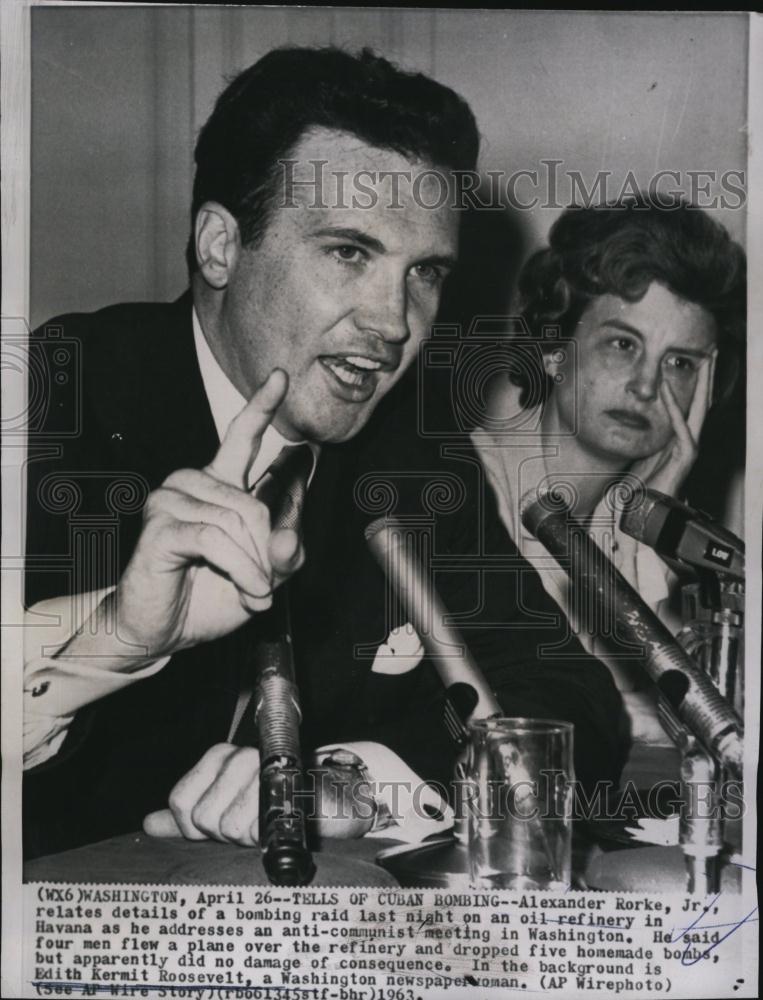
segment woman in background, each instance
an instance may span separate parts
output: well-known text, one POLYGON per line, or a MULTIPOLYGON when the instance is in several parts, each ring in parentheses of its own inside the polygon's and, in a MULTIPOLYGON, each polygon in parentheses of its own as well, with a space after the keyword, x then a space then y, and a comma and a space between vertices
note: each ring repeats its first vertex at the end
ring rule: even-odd
POLYGON ((701 427, 711 406, 721 405, 738 385, 743 366, 745 338, 745 256, 723 227, 701 211, 679 200, 666 209, 641 196, 612 206, 567 209, 550 230, 548 247, 533 254, 518 279, 522 330, 508 343, 508 372, 495 382, 485 425, 473 435, 505 525, 523 555, 537 567, 546 589, 563 609, 583 644, 607 662, 623 692, 634 691, 640 681, 599 643, 602 625, 575 606, 566 574, 521 524, 521 498, 552 487, 562 490, 576 517, 650 606, 676 631, 681 623, 669 616, 670 573, 656 554, 620 531, 618 523, 622 502, 641 484, 676 497, 696 458, 701 427))

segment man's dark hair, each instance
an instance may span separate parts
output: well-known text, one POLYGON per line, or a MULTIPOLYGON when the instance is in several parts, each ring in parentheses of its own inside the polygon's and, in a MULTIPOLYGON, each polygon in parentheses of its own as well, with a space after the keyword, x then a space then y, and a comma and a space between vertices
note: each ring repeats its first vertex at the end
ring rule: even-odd
POLYGON ((705 309, 714 318, 717 333, 716 398, 728 397, 744 364, 746 303, 746 263, 744 251, 718 222, 680 197, 656 203, 643 193, 636 197, 597 207, 569 207, 551 227, 548 247, 535 253, 526 263, 519 277, 520 310, 533 336, 541 339, 544 327, 557 326, 565 337, 572 337, 583 312, 594 297, 609 293, 634 303, 644 295, 652 282, 661 283, 676 295, 705 309))
POLYGON ((232 80, 216 102, 214 111, 200 132, 195 152, 196 169, 192 202, 192 233, 186 256, 190 274, 196 269, 193 224, 200 206, 209 199, 222 204, 238 220, 243 245, 256 244, 264 232, 278 194, 277 184, 282 173, 278 160, 286 159, 306 130, 317 127, 350 132, 372 146, 390 149, 433 166, 466 171, 475 169, 480 139, 470 107, 452 90, 419 73, 404 72, 366 48, 357 56, 336 48, 285 48, 273 50, 232 80))

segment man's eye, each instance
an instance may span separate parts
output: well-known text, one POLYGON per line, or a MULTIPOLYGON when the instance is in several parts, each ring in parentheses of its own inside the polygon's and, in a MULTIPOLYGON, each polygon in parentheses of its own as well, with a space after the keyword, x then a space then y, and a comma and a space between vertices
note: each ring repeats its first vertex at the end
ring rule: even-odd
POLYGON ((682 374, 687 374, 695 371, 696 365, 693 358, 677 355, 666 357, 665 362, 666 366, 682 374))
POLYGON ((349 263, 358 263, 365 259, 366 255, 364 251, 360 248, 352 245, 342 245, 329 248, 329 252, 342 262, 349 263))

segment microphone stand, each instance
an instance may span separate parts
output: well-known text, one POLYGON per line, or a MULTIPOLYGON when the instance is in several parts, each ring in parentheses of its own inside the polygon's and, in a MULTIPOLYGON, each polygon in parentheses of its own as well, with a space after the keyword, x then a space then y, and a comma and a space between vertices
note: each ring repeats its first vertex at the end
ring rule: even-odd
MULTIPOLYGON (((382 517, 370 524, 365 532, 367 542, 420 638, 446 689, 445 726, 461 753, 456 766, 456 787, 463 789, 465 776, 463 754, 468 736, 468 723, 501 714, 500 705, 480 669, 473 661, 463 640, 446 621, 446 612, 418 559, 414 558, 412 550, 416 540, 416 532, 392 518, 382 517)), ((470 881, 469 860, 467 852, 467 817, 462 803, 456 802, 456 823, 451 834, 439 835, 416 846, 402 845, 381 851, 376 861, 394 876, 402 886, 423 887, 468 888, 470 881)))
POLYGON ((657 687, 660 699, 660 712, 665 728, 681 752, 681 788, 682 806, 678 839, 685 857, 689 893, 716 892, 719 881, 719 856, 724 842, 718 794, 719 780, 725 775, 742 779, 743 725, 726 696, 678 643, 577 522, 559 496, 552 491, 527 505, 521 517, 525 525, 568 572, 575 586, 583 589, 594 601, 606 619, 616 623, 619 638, 644 649, 644 668, 657 687), (709 815, 697 815, 697 785, 711 791, 709 815))
POLYGON ((272 884, 290 886, 307 885, 316 871, 306 840, 306 817, 298 802, 302 792, 302 769, 299 742, 300 711, 292 651, 288 595, 283 585, 274 593, 272 609, 263 613, 259 623, 267 635, 257 643, 255 654, 258 673, 254 699, 260 759, 259 816, 259 838, 265 871, 272 884))
MULTIPOLYGON (((286 585, 282 584, 273 595, 271 608, 257 615, 256 625, 258 637, 255 653, 256 684, 254 694, 254 718, 260 755, 259 810, 259 839, 264 869, 272 884, 289 886, 308 884, 317 870, 307 846, 306 818, 300 802, 303 792, 299 734, 301 713, 293 659, 289 597, 286 585)), ((308 478, 306 463, 313 464, 307 444, 283 450, 267 471, 271 474, 258 484, 257 497, 269 508, 272 524, 296 529, 308 478)))
MULTIPOLYGON (((664 698, 658 698, 658 710, 661 723, 681 753, 681 789, 682 809, 679 824, 679 842, 685 857, 688 879, 688 892, 703 895, 715 894, 720 890, 721 854, 727 842, 727 826, 718 792, 721 782, 729 778, 726 769, 679 720, 664 698), (702 816, 697 815, 698 799, 690 793, 698 786, 708 793, 702 816)), ((743 713, 742 677, 739 672, 744 586, 737 575, 731 579, 724 573, 694 567, 700 583, 686 584, 682 589, 683 617, 687 623, 676 638, 709 677, 728 703, 743 713)))

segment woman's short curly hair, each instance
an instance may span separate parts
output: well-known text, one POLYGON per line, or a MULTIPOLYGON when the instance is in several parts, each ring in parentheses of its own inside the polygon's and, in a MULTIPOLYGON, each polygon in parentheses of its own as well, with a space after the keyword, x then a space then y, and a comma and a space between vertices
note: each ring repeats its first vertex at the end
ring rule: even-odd
POLYGON ((746 261, 744 251, 718 222, 680 197, 668 207, 655 203, 643 194, 599 207, 569 207, 551 227, 548 247, 535 253, 523 267, 518 284, 520 312, 532 336, 541 339, 549 325, 560 329, 564 337, 572 337, 584 310, 594 297, 609 293, 632 302, 640 300, 652 282, 661 283, 678 296, 705 309, 715 320, 718 346, 715 400, 728 398, 744 367, 746 303, 746 261))

